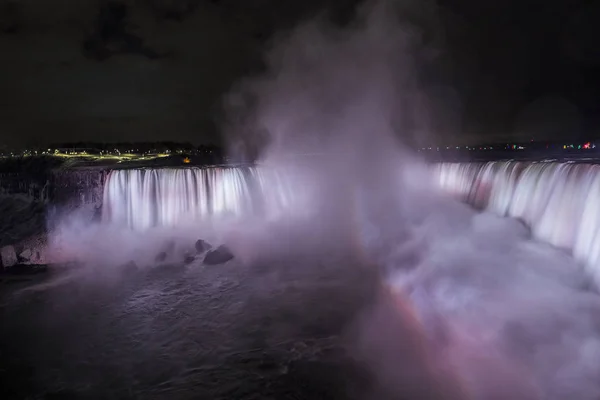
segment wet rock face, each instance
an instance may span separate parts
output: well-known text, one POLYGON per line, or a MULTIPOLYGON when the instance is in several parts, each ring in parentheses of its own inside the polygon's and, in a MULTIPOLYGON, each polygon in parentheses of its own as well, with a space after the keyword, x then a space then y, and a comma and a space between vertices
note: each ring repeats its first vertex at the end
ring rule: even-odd
POLYGON ((102 198, 104 183, 109 171, 105 169, 59 169, 53 161, 42 157, 23 160, 17 159, 0 162, 0 191, 9 195, 25 195, 32 199, 42 202, 50 202, 63 205, 67 203, 77 205, 95 203, 98 207, 102 202, 102 198))
POLYGON ((101 205, 104 185, 108 172, 107 170, 74 170, 65 170, 52 172, 49 178, 49 200, 58 204, 72 204, 77 206, 83 204, 95 204, 98 209, 101 205))

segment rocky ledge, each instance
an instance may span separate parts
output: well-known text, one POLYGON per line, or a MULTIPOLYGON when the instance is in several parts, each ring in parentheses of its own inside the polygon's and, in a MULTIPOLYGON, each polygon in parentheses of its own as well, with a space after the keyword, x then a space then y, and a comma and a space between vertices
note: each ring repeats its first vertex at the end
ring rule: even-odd
POLYGON ((21 241, 13 245, 6 245, 0 248, 0 267, 5 270, 8 269, 13 269, 17 266, 34 266, 45 265, 51 262, 49 255, 47 238, 45 234, 38 234, 21 241))

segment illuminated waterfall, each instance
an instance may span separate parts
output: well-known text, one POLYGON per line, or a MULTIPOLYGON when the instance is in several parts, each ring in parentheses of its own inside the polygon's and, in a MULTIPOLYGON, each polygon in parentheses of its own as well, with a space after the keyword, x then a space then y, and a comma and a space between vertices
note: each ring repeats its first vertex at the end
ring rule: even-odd
POLYGON ((600 165, 571 163, 502 161, 485 163, 442 163, 434 166, 440 185, 444 190, 469 202, 501 215, 520 218, 531 227, 534 236, 543 241, 572 251, 574 256, 588 266, 592 274, 600 274, 600 246, 600 165))
MULTIPOLYGON (((292 211, 298 215, 311 209, 309 190, 310 184, 295 177, 291 180, 287 174, 273 168, 255 167, 216 168, 173 168, 112 170, 105 181, 102 220, 140 230, 161 226, 176 226, 209 218, 255 216, 270 218, 292 211)), ((533 235, 538 239, 573 252, 574 256, 594 270, 596 265, 600 266, 600 165, 568 163, 499 161, 484 163, 442 163, 432 166, 442 189, 471 204, 498 214, 522 219, 532 230, 533 235)))
POLYGON ((142 230, 158 226, 172 226, 213 217, 260 215, 271 215, 285 208, 290 197, 287 188, 276 175, 254 167, 232 168, 176 168, 112 170, 105 183, 103 205, 103 221, 123 225, 138 230, 142 230))

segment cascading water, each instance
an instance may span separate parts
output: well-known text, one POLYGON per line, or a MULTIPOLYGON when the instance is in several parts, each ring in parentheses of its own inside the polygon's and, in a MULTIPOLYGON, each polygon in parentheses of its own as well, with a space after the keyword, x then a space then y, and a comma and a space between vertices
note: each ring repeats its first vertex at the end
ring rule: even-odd
POLYGON ((501 215, 522 219, 530 227, 535 237, 558 247, 571 250, 576 259, 586 264, 596 279, 600 278, 600 235, 600 166, 592 164, 505 161, 484 163, 443 163, 433 166, 442 189, 469 202, 501 215))
MULTIPOLYGON (((519 218, 530 226, 535 237, 558 247, 571 250, 576 258, 586 264, 594 276, 600 261, 600 213, 597 205, 600 200, 600 166, 590 164, 500 161, 484 163, 437 163, 433 168, 442 189, 476 206, 501 215, 519 218)), ((298 197, 283 174, 266 167, 244 167, 216 168, 173 168, 112 170, 104 186, 103 221, 127 226, 137 231, 159 226, 173 226, 214 217, 259 215, 263 217, 273 216, 291 208, 293 199, 295 211, 308 208, 298 203, 298 197)))
POLYGON ((136 230, 142 230, 159 226, 175 226, 182 223, 214 217, 260 215, 267 216, 285 207, 290 197, 287 188, 276 175, 255 167, 216 168, 178 168, 114 170, 109 174, 104 188, 103 221, 124 225, 136 230))

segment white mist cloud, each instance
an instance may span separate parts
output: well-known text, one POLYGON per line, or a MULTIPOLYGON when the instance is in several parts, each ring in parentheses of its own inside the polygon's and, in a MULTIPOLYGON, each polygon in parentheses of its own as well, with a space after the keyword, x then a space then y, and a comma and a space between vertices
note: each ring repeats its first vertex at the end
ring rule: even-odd
MULTIPOLYGON (((531 240, 520 222, 478 213, 450 199, 435 188, 427 167, 402 146, 403 141, 426 130, 434 116, 428 110, 416 74, 421 51, 419 37, 413 28, 400 26, 394 19, 396 2, 388 1, 365 8, 354 23, 342 30, 320 20, 306 23, 277 41, 267 57, 268 73, 241 85, 235 99, 252 99, 253 108, 235 115, 235 119, 249 124, 241 131, 241 142, 262 149, 262 167, 280 171, 292 200, 276 220, 245 219, 222 226, 179 226, 174 229, 149 231, 142 235, 109 226, 91 225, 81 216, 65 222, 55 232, 54 242, 74 251, 77 257, 99 268, 133 259, 151 262, 162 242, 175 237, 178 246, 190 246, 196 237, 228 243, 242 263, 249 266, 275 259, 282 261, 311 255, 311 262, 332 252, 345 252, 364 257, 383 271, 381 298, 358 321, 353 351, 373 369, 379 383, 371 398, 507 399, 597 399, 600 395, 600 324, 597 320, 600 303, 598 296, 584 290, 587 281, 580 267, 565 253, 531 240), (293 153, 322 155, 313 157, 290 158, 293 153)), ((420 5, 401 3, 403 12, 420 5)))
MULTIPOLYGON (((312 222, 359 231, 366 256, 385 270, 385 286, 390 293, 360 320, 356 350, 378 375, 381 388, 377 398, 400 396, 456 399, 596 399, 600 394, 600 358, 595 357, 600 347, 600 324, 595 322, 600 298, 584 290, 587 280, 579 266, 565 253, 531 240, 519 222, 473 211, 449 199, 435 189, 425 167, 402 146, 401 142, 433 125, 418 83, 419 39, 412 28, 400 26, 394 19, 395 2, 387 1, 366 8, 352 26, 342 29, 320 20, 308 22, 278 41, 267 57, 268 73, 241 85, 239 98, 253 99, 246 127, 242 141, 252 144, 252 132, 259 132, 263 151, 260 159, 271 168, 291 169, 289 154, 322 153, 322 157, 293 164, 304 174, 298 192, 309 189, 315 197, 310 204, 320 210, 312 222)), ((328 247, 334 239, 325 240, 316 246, 328 247)))

